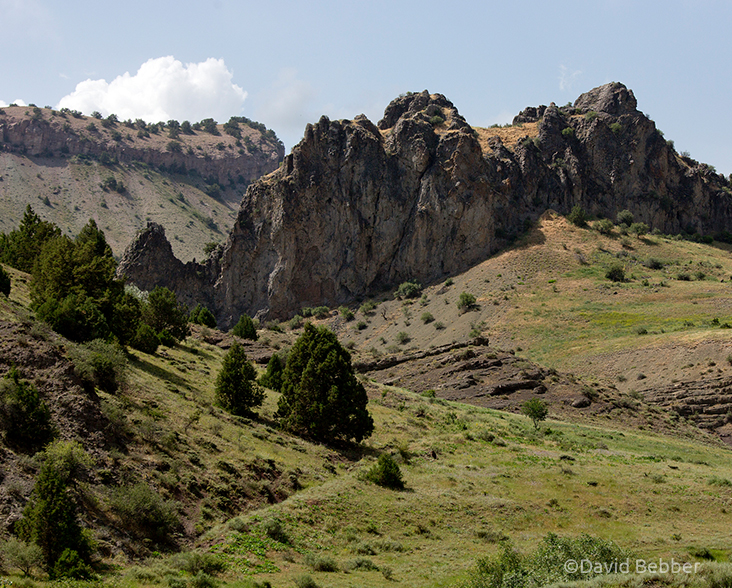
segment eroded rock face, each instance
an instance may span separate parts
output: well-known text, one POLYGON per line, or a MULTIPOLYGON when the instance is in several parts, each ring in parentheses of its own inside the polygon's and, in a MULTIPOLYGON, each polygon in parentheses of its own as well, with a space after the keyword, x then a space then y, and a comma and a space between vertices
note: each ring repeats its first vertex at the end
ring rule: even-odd
POLYGON ((224 247, 204 264, 175 264, 159 235, 147 244, 137 241, 123 261, 123 272, 143 287, 159 284, 171 286, 187 303, 205 302, 214 311, 221 326, 231 326, 242 313, 283 319, 305 306, 334 305, 349 302, 410 278, 428 283, 465 270, 490 255, 550 207, 565 215, 578 203, 589 213, 613 218, 621 209, 630 209, 637 219, 668 233, 690 230, 702 233, 722 232, 732 227, 732 200, 729 182, 706 166, 679 156, 656 129, 653 122, 637 110, 633 92, 614 82, 581 95, 573 105, 526 108, 519 116, 521 122, 539 122, 539 134, 509 148, 495 136, 484 153, 472 129, 444 96, 425 92, 399 97, 388 106, 378 127, 362 115, 353 120, 331 121, 326 117, 306 128, 305 135, 279 170, 248 187, 236 223, 224 247))

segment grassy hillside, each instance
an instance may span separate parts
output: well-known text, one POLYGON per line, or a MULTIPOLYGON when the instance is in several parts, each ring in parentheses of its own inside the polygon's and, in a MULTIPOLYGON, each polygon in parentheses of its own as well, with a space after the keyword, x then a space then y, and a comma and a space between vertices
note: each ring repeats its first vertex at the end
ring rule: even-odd
MULTIPOLYGON (((585 533, 611 540, 637 558, 707 563, 691 581, 711 587, 731 554, 732 466, 729 449, 713 435, 691 432, 691 423, 645 404, 591 418, 554 408, 537 430, 525 416, 443 399, 444 391, 423 394, 384 383, 377 371, 360 376, 368 391, 376 433, 361 445, 326 447, 278 430, 274 415, 279 394, 269 391, 257 419, 229 416, 214 404, 214 379, 233 336, 197 326, 182 344, 151 355, 129 351, 126 382, 114 395, 97 390, 90 398, 101 415, 94 431, 79 437, 93 460, 79 488, 82 523, 93 531, 100 560, 107 566, 100 580, 124 586, 206 586, 215 581, 233 585, 312 586, 454 586, 468 577, 478 558, 497 555, 506 539, 522 553, 530 554, 549 532, 573 538, 585 533), (142 483, 174 508, 181 523, 163 544, 145 537, 122 513, 119 497, 135 496, 133 489, 142 483), (395 492, 364 480, 364 475, 386 451, 399 463, 407 489, 395 492), (634 411, 676 426, 638 428, 634 411)), ((639 383, 632 370, 643 369, 651 382, 672 381, 676 357, 662 351, 676 348, 697 379, 729 373, 726 292, 732 268, 726 249, 658 237, 604 236, 549 216, 521 243, 446 284, 427 286, 424 297, 408 301, 388 299, 369 311, 354 308, 354 321, 335 310, 315 321, 332 327, 359 362, 401 356, 487 334, 496 357, 509 352, 540 362, 568 382, 576 371, 588 383, 604 380, 598 403, 625 398, 639 383), (608 267, 623 262, 629 282, 613 283, 604 277, 608 267), (478 306, 464 313, 455 304, 463 291, 474 293, 478 306), (662 262, 660 270, 642 264, 651 257, 662 262), (690 272, 692 280, 677 279, 680 272, 690 272), (409 340, 399 343, 399 332, 409 333, 409 340), (616 364, 600 362, 605 357, 617 357, 616 364)), ((70 344, 37 324, 28 310, 27 276, 12 270, 11 300, 0 302, 2 365, 14 362, 56 408, 53 416, 65 440, 81 435, 73 425, 75 400, 54 388, 52 374, 73 373, 70 344)), ((0 493, 3 511, 17 517, 32 488, 42 457, 28 457, 3 448, 0 493)), ((261 373, 272 352, 286 352, 302 329, 273 324, 260 330, 259 342, 242 342, 261 373)), ((685 580, 677 575, 646 580, 648 585, 681 585, 685 580)), ((42 583, 42 575, 22 580, 6 565, 15 582, 30 586, 42 583)), ((468 344, 459 350, 484 351, 468 344)))

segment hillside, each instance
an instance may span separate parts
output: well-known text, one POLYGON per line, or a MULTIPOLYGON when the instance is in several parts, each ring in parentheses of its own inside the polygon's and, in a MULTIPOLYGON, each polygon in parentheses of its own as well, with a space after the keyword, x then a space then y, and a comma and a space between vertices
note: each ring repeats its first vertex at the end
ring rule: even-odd
POLYGON ((75 235, 91 217, 103 228, 116 255, 120 256, 135 234, 151 221, 167 226, 176 255, 185 261, 205 258, 204 245, 211 242, 222 242, 233 224, 241 198, 249 183, 277 168, 284 155, 284 148, 273 133, 250 121, 203 127, 191 125, 189 131, 171 130, 171 126, 147 125, 141 121, 117 121, 113 118, 99 119, 68 111, 56 111, 44 108, 13 106, 0 109, 0 231, 7 232, 15 228, 29 203, 44 220, 56 223, 75 235))
MULTIPOLYGON (((405 586, 453 586, 473 570, 477 558, 499 553, 504 538, 528 555, 549 532, 574 538, 584 532, 614 541, 637 558, 699 562, 728 559, 732 469, 728 448, 685 416, 638 393, 632 371, 622 383, 595 358, 611 350, 624 356, 626 366, 647 371, 657 387, 679 376, 671 369, 651 373, 651 348, 674 344, 698 369, 678 368, 698 382, 730 377, 724 308, 730 260, 727 249, 657 236, 604 235, 549 214, 519 243, 446 283, 427 287, 416 299, 397 300, 386 290, 372 305, 352 307, 353 321, 339 311, 319 311, 315 322, 331 327, 351 351, 368 393, 376 433, 360 446, 326 447, 277 429, 275 416, 278 394, 270 390, 257 419, 244 419, 227 414, 213 403, 213 381, 233 336, 198 326, 183 344, 150 355, 130 350, 126 383, 114 394, 85 389, 70 361, 72 345, 34 321, 28 310, 27 276, 12 270, 11 300, 1 303, 0 349, 3 372, 13 364, 40 388, 64 440, 79 440, 93 460, 78 490, 83 525, 93 530, 100 558, 117 569, 102 580, 142 586, 181 582, 193 586, 201 556, 209 554, 224 564, 207 569, 223 582, 246 586, 248 580, 284 587, 307 576, 321 586, 382 586, 393 579, 405 586), (157 500, 147 495, 146 508, 172 504, 181 522, 161 543, 124 516, 119 495, 139 501, 140 483, 154 490, 157 500), (383 451, 396 456, 407 484, 404 492, 385 489, 360 479, 383 451), (635 324, 592 323, 577 297, 608 306, 597 318, 626 309, 646 318, 647 335, 634 332, 635 324), (531 396, 550 403, 550 419, 536 431, 528 418, 512 413, 531 396), (620 258, 625 264, 630 281, 614 284, 603 276, 608 266, 620 258), (461 314, 456 303, 461 292, 474 292, 478 305, 461 314), (704 279, 678 280, 675 272, 704 268, 704 279), (664 261, 664 269, 642 270, 648 254, 664 261), (567 326, 563 336, 552 337, 552 324, 567 326), (695 325, 684 325, 695 308, 695 325)), ((19 518, 41 461, 5 447, 1 455, 0 506, 6 531, 19 518)), ((301 319, 288 324, 274 322, 259 330, 259 342, 241 341, 261 372, 272 353, 287 351, 303 328, 301 319)), ((696 580, 712 587, 711 574, 726 573, 722 563, 705 563, 696 580)), ((678 576, 657 578, 656 585, 673 585, 678 576)))

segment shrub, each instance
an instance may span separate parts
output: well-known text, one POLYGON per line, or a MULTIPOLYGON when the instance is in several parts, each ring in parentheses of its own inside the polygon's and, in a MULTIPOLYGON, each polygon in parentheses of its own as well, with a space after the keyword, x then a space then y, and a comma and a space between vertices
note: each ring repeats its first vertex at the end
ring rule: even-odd
POLYGON ((4 268, 0 267, 0 293, 5 295, 8 298, 11 290, 11 280, 10 276, 4 268))
POLYGON ((43 568, 43 553, 40 547, 34 543, 30 543, 23 541, 12 536, 0 546, 0 561, 4 561, 7 566, 18 569, 26 576, 31 576, 34 569, 43 568))
POLYGON ((189 322, 200 325, 206 326, 210 328, 216 328, 216 319, 209 309, 199 303, 191 312, 189 316, 189 322))
POLYGON ((362 314, 367 316, 372 314, 376 308, 378 304, 370 300, 365 302, 360 306, 359 310, 362 314))
POLYGON ((75 371, 82 379, 108 393, 114 393, 125 380, 127 365, 127 360, 122 350, 116 345, 97 339, 85 344, 77 345, 70 348, 69 355, 74 366, 75 371))
POLYGON ((404 331, 400 331, 396 336, 396 341, 400 344, 404 344, 408 343, 411 339, 410 335, 404 331))
POLYGON ((353 312, 347 307, 343 306, 342 305, 339 309, 340 314, 343 319, 344 320, 348 322, 354 320, 355 317, 353 312))
POLYGON ((586 214, 583 208, 577 203, 572 209, 570 213, 567 217, 568 221, 576 226, 581 227, 586 226, 586 214))
POLYGON ((459 297, 457 304, 458 309, 464 312, 471 309, 475 307, 476 303, 476 298, 473 294, 466 292, 462 292, 459 297))
POLYGON ((643 263, 648 268, 654 270, 659 270, 663 269, 664 265, 662 261, 655 258, 650 258, 643 263))
POLYGON ((332 557, 325 555, 319 555, 307 554, 305 558, 305 562, 313 571, 322 572, 336 572, 340 570, 336 562, 332 557))
POLYGON ((91 567, 85 563, 76 550, 67 548, 62 553, 58 560, 56 561, 50 574, 52 579, 66 578, 74 580, 87 580, 91 578, 93 574, 91 567))
POLYGON ((429 312, 423 312, 420 318, 424 324, 427 324, 431 322, 434 321, 434 316, 429 312))
POLYGON ((649 229, 648 225, 642 222, 635 222, 630 225, 628 229, 629 232, 636 235, 640 237, 648 233, 649 229))
POLYGON ((592 226, 599 232, 604 235, 609 235, 612 233, 614 226, 610 219, 602 219, 598 221, 592 226))
POLYGON ((232 330, 232 334, 241 338, 256 341, 258 337, 252 318, 246 314, 242 314, 239 320, 232 330))
POLYGON ((275 518, 267 518, 262 523, 262 529, 266 536, 273 540, 283 544, 290 544, 290 539, 283 527, 281 521, 275 518))
POLYGON ((337 439, 353 439, 358 442, 372 434, 373 430, 373 420, 367 410, 368 399, 364 387, 355 376, 349 352, 343 348, 334 333, 323 327, 317 328, 309 323, 292 348, 283 375, 282 395, 279 401, 277 415, 284 428, 297 432, 305 432, 319 441, 333 441, 337 439))
POLYGON ((37 258, 44 244, 53 238, 58 236, 62 233, 57 226, 50 222, 42 221, 29 204, 17 230, 11 231, 8 235, 0 234, 0 262, 4 263, 19 270, 30 273, 37 258))
POLYGON ((634 220, 634 215, 628 210, 626 209, 621 211, 617 215, 617 224, 623 226, 628 227, 632 224, 634 220))
POLYGON ((215 391, 217 403, 227 411, 240 416, 248 416, 252 414, 252 409, 262 405, 264 398, 264 391, 256 382, 256 370, 249 361, 242 346, 235 342, 224 357, 221 369, 216 380, 215 391))
POLYGON ((571 139, 574 138, 575 134, 575 129, 569 126, 562 129, 561 133, 563 137, 567 139, 571 139))
POLYGON ((610 280, 614 282, 623 282, 626 280, 624 268, 620 265, 614 265, 606 272, 605 277, 610 280))
POLYGON ((539 423, 545 420, 548 414, 548 408, 545 402, 535 398, 532 398, 524 403, 521 407, 521 412, 532 420, 535 429, 538 429, 539 423))
POLYGON ((160 344, 160 340, 158 334, 147 323, 140 323, 134 337, 131 342, 131 347, 148 354, 154 354, 160 344))
POLYGON ((395 298, 400 299, 407 299, 416 298, 420 296, 423 288, 421 284, 413 280, 409 280, 400 284, 395 293, 395 298))
POLYGON ((404 489, 404 483, 399 465, 394 460, 388 453, 384 453, 379 456, 377 463, 365 474, 364 478, 369 481, 380 486, 392 489, 399 490, 404 489))
POLYGON ((12 368, 0 382, 0 422, 5 433, 5 442, 14 449, 34 453, 55 437, 55 430, 52 424, 50 412, 45 403, 40 397, 37 389, 32 383, 20 379, 20 375, 16 368, 12 368))
POLYGON ((311 576, 306 574, 295 577, 294 581, 296 588, 319 588, 319 586, 311 576))
POLYGON ((139 537, 149 539, 159 544, 172 543, 170 535, 179 530, 181 524, 174 503, 165 500, 144 482, 141 482, 132 486, 121 487, 114 489, 110 498, 111 509, 120 517, 123 527, 139 537))

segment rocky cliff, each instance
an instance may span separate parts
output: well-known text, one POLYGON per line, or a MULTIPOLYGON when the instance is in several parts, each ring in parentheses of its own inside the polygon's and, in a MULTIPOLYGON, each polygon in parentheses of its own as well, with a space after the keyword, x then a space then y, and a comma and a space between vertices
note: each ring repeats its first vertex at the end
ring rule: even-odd
POLYGON ((0 150, 31 156, 68 158, 81 156, 125 162, 141 162, 160 169, 195 174, 222 185, 237 181, 249 182, 275 169, 284 155, 284 147, 272 132, 265 132, 263 125, 240 123, 227 124, 233 134, 222 133, 223 125, 210 125, 209 132, 199 129, 184 133, 179 131, 171 133, 169 126, 147 125, 141 122, 119 122, 114 118, 98 119, 67 110, 56 111, 48 108, 10 106, 0 110, 0 150))
POLYGON ((578 203, 590 214, 614 217, 620 209, 630 209, 638 220, 667 233, 685 230, 705 234, 726 231, 732 226, 732 199, 729 182, 709 167, 677 154, 651 121, 639 111, 632 91, 614 82, 581 95, 572 106, 527 108, 514 120, 515 142, 505 141, 500 130, 472 129, 445 96, 425 93, 403 95, 390 103, 377 127, 362 114, 353 120, 331 121, 325 117, 306 128, 304 137, 277 171, 251 185, 242 201, 237 220, 225 245, 203 264, 182 264, 173 258, 159 227, 151 226, 131 246, 119 270, 144 288, 157 284, 172 286, 188 303, 205 302, 215 311, 221 326, 230 326, 242 312, 281 319, 307 305, 339 305, 411 278, 427 283, 464 270, 490 255, 550 207, 565 214, 578 203))

